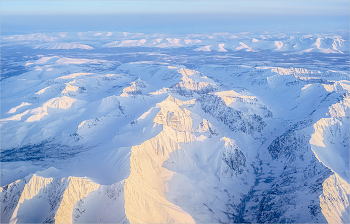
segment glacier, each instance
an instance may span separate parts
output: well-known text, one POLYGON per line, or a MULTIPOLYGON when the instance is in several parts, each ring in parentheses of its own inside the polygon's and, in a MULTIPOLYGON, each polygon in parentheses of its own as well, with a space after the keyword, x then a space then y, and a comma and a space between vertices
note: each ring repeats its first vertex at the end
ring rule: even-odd
POLYGON ((350 219, 349 131, 350 93, 349 68, 349 37, 347 32, 313 33, 251 32, 237 33, 172 34, 160 33, 150 34, 109 31, 41 33, 1 36, 1 177, 0 198, 2 223, 284 223, 348 223, 350 219))

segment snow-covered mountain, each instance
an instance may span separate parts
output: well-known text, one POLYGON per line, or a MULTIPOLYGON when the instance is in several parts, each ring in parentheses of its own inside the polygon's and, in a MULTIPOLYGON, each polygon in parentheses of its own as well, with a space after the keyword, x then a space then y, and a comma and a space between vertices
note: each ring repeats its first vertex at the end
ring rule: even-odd
POLYGON ((350 186, 349 165, 349 131, 350 91, 349 70, 345 62, 349 58, 347 38, 333 34, 297 35, 273 34, 228 34, 169 36, 162 34, 153 35, 109 32, 76 33, 77 39, 72 33, 19 35, 2 38, 4 55, 11 55, 14 49, 28 49, 26 55, 2 59, 1 106, 1 222, 6 223, 205 223, 280 223, 284 222, 307 223, 348 223, 350 186))
POLYGON ((109 48, 132 47, 161 48, 179 48, 183 47, 190 48, 195 51, 203 51, 207 52, 211 51, 222 52, 233 51, 231 52, 241 51, 256 52, 268 50, 273 52, 296 53, 300 54, 310 52, 333 53, 349 53, 349 42, 347 37, 335 33, 325 34, 317 34, 297 33, 289 34, 277 32, 264 32, 263 34, 242 32, 244 33, 230 33, 196 34, 180 35, 170 34, 149 34, 137 33, 115 32, 91 32, 67 33, 53 33, 49 34, 39 33, 27 35, 21 35, 3 36, 2 41, 4 46, 18 45, 18 44, 30 47, 35 49, 39 48, 46 49, 83 49, 90 50, 94 48, 109 48))

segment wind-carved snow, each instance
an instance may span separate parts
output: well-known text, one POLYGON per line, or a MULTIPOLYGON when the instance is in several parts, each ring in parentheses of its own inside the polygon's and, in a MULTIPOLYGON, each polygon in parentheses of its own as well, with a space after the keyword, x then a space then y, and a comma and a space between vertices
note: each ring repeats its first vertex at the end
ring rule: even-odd
POLYGON ((79 76, 84 76, 92 74, 93 73, 75 73, 68 75, 59 77, 59 79, 73 79, 79 76))
POLYGON ((277 73, 281 75, 292 75, 297 78, 301 80, 308 81, 312 83, 318 82, 321 83, 328 83, 333 80, 335 81, 346 80, 348 79, 348 75, 344 72, 332 71, 320 72, 322 71, 313 70, 302 68, 281 68, 277 67, 272 69, 272 71, 277 73))
POLYGON ((111 42, 107 44, 103 45, 103 47, 116 47, 119 43, 119 41, 115 41, 111 42))
POLYGON ((215 130, 207 120, 201 119, 198 115, 191 112, 185 108, 181 109, 180 106, 190 104, 194 105, 195 101, 193 100, 183 102, 171 96, 169 96, 166 100, 158 104, 157 103, 157 107, 161 108, 154 119, 154 123, 162 124, 170 127, 176 130, 180 131, 195 132, 201 133, 216 134, 215 130))
POLYGON ((181 95, 188 96, 192 95, 194 93, 200 94, 204 94, 215 91, 217 88, 216 84, 210 79, 196 71, 187 69, 181 69, 177 71, 182 75, 182 81, 172 87, 172 91, 173 91, 181 95))
POLYGON ((99 64, 103 62, 105 62, 105 60, 93 59, 82 59, 68 58, 64 57, 59 59, 55 62, 58 64, 67 64, 65 65, 72 64, 84 64, 86 63, 99 64))
MULTIPOLYGON (((332 105, 329 109, 329 114, 332 118, 323 118, 317 122, 314 126, 315 133, 311 136, 310 142, 312 150, 316 154, 318 159, 328 167, 338 174, 343 180, 350 182, 349 170, 343 168, 349 166, 349 119, 350 109, 349 84, 347 81, 345 86, 343 82, 343 86, 339 83, 334 83, 333 88, 340 92, 344 92, 344 87, 346 88, 347 92, 343 94, 343 99, 338 103, 332 105)), ((330 90, 333 87, 329 85, 325 85, 326 89, 330 90)))
POLYGON ((205 46, 194 49, 194 51, 201 51, 210 52, 211 50, 210 49, 211 45, 207 45, 209 46, 205 46))
POLYGON ((51 81, 44 83, 43 82, 42 86, 46 86, 33 94, 29 94, 27 97, 27 99, 33 102, 35 102, 43 100, 51 99, 54 97, 64 95, 71 96, 68 94, 62 93, 65 89, 69 83, 54 82, 56 81, 50 82, 51 81))
POLYGON ((32 110, 27 110, 22 113, 17 114, 10 117, 0 119, 0 122, 11 121, 20 121, 24 115, 26 115, 32 110))
MULTIPOLYGON (((178 201, 172 197, 178 198, 168 188, 170 187, 168 181, 171 183, 172 178, 176 173, 164 167, 164 163, 168 168, 170 164, 183 163, 185 165, 187 160, 178 158, 188 145, 204 141, 193 135, 196 133, 207 133, 212 136, 218 135, 215 130, 208 121, 189 111, 186 107, 190 107, 194 104, 194 100, 186 101, 182 101, 170 96, 156 106, 161 109, 154 118, 154 122, 163 125, 163 130, 155 137, 137 146, 133 146, 131 150, 130 164, 131 168, 130 176, 125 180, 125 209, 127 217, 130 222, 144 223, 144 222, 165 223, 174 222, 179 223, 194 223, 193 217, 174 204, 168 201, 168 196, 174 201, 178 201), (145 180, 141 185, 140 180, 145 180)), ((229 141, 225 147, 226 151, 222 152, 223 157, 218 157, 219 164, 228 163, 228 168, 223 167, 222 172, 231 179, 230 173, 235 172, 242 173, 242 167, 245 167, 245 161, 234 142, 229 141)), ((141 117, 149 116, 149 112, 141 117)), ((218 150, 219 155, 222 150, 218 150)), ((196 216, 199 214, 192 214, 196 216)))
POLYGON ((322 183, 323 189, 323 193, 320 197, 320 205, 322 209, 322 212, 326 218, 328 223, 349 223, 350 219, 349 220, 350 214, 349 210, 350 202, 349 204, 350 192, 350 184, 345 181, 341 178, 336 173, 332 175, 322 183))
POLYGON ((30 41, 47 42, 52 42, 58 39, 55 37, 51 37, 41 33, 35 33, 37 34, 20 35, 15 35, 8 37, 3 38, 5 39, 17 41, 30 41))
POLYGON ((48 108, 56 109, 60 109, 65 110, 71 107, 72 105, 76 100, 72 98, 65 96, 61 97, 54 98, 44 103, 42 107, 39 107, 31 110, 30 113, 35 115, 30 116, 30 117, 25 121, 30 122, 38 121, 46 115, 49 115, 48 110, 48 108))
POLYGON ((17 109, 18 109, 24 106, 31 105, 31 103, 26 102, 22 102, 21 104, 15 107, 10 109, 8 112, 9 113, 15 113, 17 109))
POLYGON ((33 65, 45 65, 43 64, 52 65, 61 65, 80 64, 85 64, 89 63, 96 64, 100 64, 104 62, 105 62, 105 60, 93 59, 72 58, 64 57, 52 56, 54 57, 43 57, 33 62, 28 62, 25 64, 26 66, 33 65))
POLYGON ((56 179, 50 178, 46 178, 35 175, 30 175, 23 179, 9 185, 0 188, 1 194, 1 203, 2 213, 1 222, 18 223, 22 223, 29 222, 34 223, 47 222, 68 223, 72 223, 72 216, 74 205, 80 200, 87 196, 91 192, 96 190, 99 185, 89 180, 76 177, 60 178, 56 179))
POLYGON ((226 44, 223 43, 218 45, 219 49, 218 51, 221 52, 228 52, 226 51, 228 50, 224 49, 224 45, 226 44))
POLYGON ((158 90, 154 92, 150 92, 149 94, 154 95, 158 95, 166 93, 168 93, 169 89, 170 88, 163 87, 163 88, 158 90))
POLYGON ((72 136, 75 136, 77 141, 81 140, 81 138, 89 139, 88 138, 89 136, 93 136, 95 132, 102 131, 104 127, 105 126, 110 124, 109 122, 115 118, 120 116, 121 114, 120 110, 117 106, 117 109, 113 110, 105 115, 103 116, 90 119, 82 121, 79 125, 76 131, 72 136))
POLYGON ((167 181, 172 178, 173 172, 162 167, 162 164, 168 159, 171 152, 180 148, 180 143, 188 143, 196 139, 191 133, 185 132, 177 131, 165 125, 160 134, 138 146, 132 147, 130 161, 130 175, 125 181, 124 191, 125 193, 125 210, 128 220, 132 223, 194 223, 192 217, 180 208, 167 200, 165 194, 168 190, 168 186, 167 181))
POLYGON ((275 44, 277 48, 277 50, 280 50, 283 46, 283 45, 282 41, 275 41, 275 44))
POLYGON ((240 44, 240 46, 235 48, 238 50, 246 49, 246 51, 253 51, 253 49, 246 44, 242 42, 238 43, 240 44))
POLYGON ((257 99, 257 97, 246 91, 239 93, 236 92, 232 90, 228 91, 216 92, 215 95, 219 96, 225 103, 228 106, 232 108, 237 110, 237 109, 245 113, 253 115, 254 114, 259 114, 260 116, 267 117, 272 117, 272 112, 264 105, 257 99))
POLYGON ((332 48, 334 49, 335 47, 335 50, 330 49, 328 48, 326 49, 321 47, 321 38, 317 38, 315 44, 314 44, 321 52, 326 53, 336 53, 336 47, 337 45, 335 41, 332 44, 332 48))
POLYGON ((33 177, 29 178, 25 184, 26 180, 19 180, 9 185, 0 188, 1 193, 2 211, 2 215, 1 222, 17 223, 18 219, 18 212, 24 201, 32 199, 36 195, 37 195, 40 190, 48 184, 52 182, 52 178, 45 178, 37 176, 34 173, 33 177), (12 204, 15 202, 14 199, 17 200, 16 204, 12 204))
MULTIPOLYGON (((223 122, 226 125, 233 131, 241 131, 248 134, 252 134, 256 132, 261 132, 266 125, 266 124, 261 116, 266 117, 271 117, 272 113, 265 107, 260 107, 264 114, 256 113, 254 109, 245 111, 247 108, 243 107, 243 111, 236 108, 235 109, 226 105, 227 100, 226 97, 224 99, 218 96, 212 94, 208 94, 197 98, 197 100, 203 110, 208 113, 214 117, 219 121, 223 122)), ((244 100, 241 100, 242 103, 245 104, 244 100)), ((248 105, 251 104, 248 100, 248 105)), ((231 98, 232 102, 231 101, 230 106, 233 101, 231 98)))
POLYGON ((57 60, 60 58, 56 56, 57 57, 43 57, 34 62, 34 64, 45 64, 51 61, 54 61, 55 59, 57 60))
POLYGON ((194 40, 188 39, 184 39, 184 41, 186 44, 197 43, 201 43, 201 40, 194 40))
POLYGON ((148 40, 144 39, 140 39, 142 40, 124 40, 120 42, 118 41, 114 41, 110 43, 103 45, 106 47, 134 47, 143 45, 148 40))
POLYGON ((75 204, 74 209, 72 214, 74 223, 125 223, 129 223, 126 217, 124 208, 125 204, 124 195, 124 181, 123 181, 110 185, 100 185, 99 188, 92 192, 84 198, 79 201, 75 204))
MULTIPOLYGON (((0 122, 13 121, 20 121, 24 115, 28 114, 30 111, 31 110, 27 110, 21 113, 16 114, 12 116, 0 119, 0 122)), ((14 107, 10 109, 7 113, 10 114, 16 113, 17 109, 21 108, 22 107, 31 105, 31 103, 23 102, 18 106, 14 107)))
POLYGON ((155 40, 154 40, 153 44, 159 44, 162 40, 164 38, 159 38, 155 40))
POLYGON ((168 47, 172 46, 170 47, 179 46, 184 46, 181 44, 181 40, 176 38, 166 38, 167 43, 165 44, 164 42, 165 46, 162 46, 162 44, 160 45, 157 46, 160 47, 170 46, 168 47))
POLYGON ((84 44, 76 43, 72 42, 74 43, 57 43, 41 44, 36 46, 35 49, 39 48, 40 49, 66 49, 64 50, 71 49, 81 49, 90 50, 94 48, 90 46, 84 44))
POLYGON ((120 96, 124 97, 140 95, 142 94, 142 89, 146 88, 146 83, 139 78, 135 81, 130 83, 132 85, 123 89, 123 93, 120 96))
POLYGON ((72 215, 74 206, 77 202, 85 197, 91 192, 97 189, 98 188, 98 184, 94 183, 91 181, 80 178, 75 177, 71 177, 68 179, 69 183, 68 187, 65 191, 63 195, 62 200, 58 209, 55 215, 54 220, 59 223, 72 223, 72 215))
MULTIPOLYGON (((224 204, 216 201, 215 196, 221 199, 225 197, 228 188, 216 187, 218 183, 223 184, 227 182, 228 186, 234 182, 236 178, 246 179, 245 172, 249 169, 246 165, 246 157, 234 140, 224 137, 220 141, 219 134, 208 121, 185 108, 192 108, 195 100, 181 101, 173 97, 169 97, 158 105, 162 110, 155 117, 154 121, 162 124, 166 127, 170 126, 174 130, 190 132, 196 135, 202 133, 201 136, 205 135, 209 138, 193 138, 190 144, 181 144, 181 148, 177 148, 164 163, 163 167, 175 171, 172 178, 169 181, 169 191, 166 195, 172 202, 180 205, 185 208, 196 222, 212 222, 220 220, 227 221, 224 204), (204 145, 210 143, 210 139, 215 142, 219 141, 219 145, 211 144, 210 151, 204 151, 201 150, 204 145), (202 192, 195 193, 198 188, 205 192, 210 191, 205 197, 201 197, 202 192), (208 163, 214 165, 209 168, 208 163), (199 145, 196 148, 196 141, 199 145), (199 128, 195 128, 199 124, 199 128)), ((239 201, 238 197, 235 201, 239 201)))
POLYGON ((80 123, 76 131, 73 135, 76 139, 77 141, 81 141, 82 139, 87 140, 89 136, 91 136, 95 133, 101 131, 105 126, 110 124, 110 121, 118 117, 122 114, 120 102, 117 97, 113 95, 102 99, 102 101, 101 99, 97 108, 97 112, 101 114, 106 114, 103 116, 97 117, 85 120, 80 123))
POLYGON ((120 102, 117 97, 118 96, 113 95, 102 99, 98 107, 98 111, 101 112, 106 112, 117 108, 120 109, 120 102))
POLYGON ((78 136, 78 140, 79 140, 89 134, 91 135, 93 132, 98 131, 108 122, 109 118, 108 116, 105 116, 101 117, 85 120, 80 123, 77 130, 74 134, 78 136))
POLYGON ((47 87, 46 87, 42 89, 35 93, 35 94, 39 95, 45 93, 45 91, 47 91, 50 87, 51 86, 47 87))
POLYGON ((75 79, 74 81, 67 83, 66 82, 66 86, 65 88, 62 92, 61 91, 62 95, 73 96, 75 95, 75 91, 76 93, 79 89, 79 87, 78 86, 70 85, 75 83, 75 79))

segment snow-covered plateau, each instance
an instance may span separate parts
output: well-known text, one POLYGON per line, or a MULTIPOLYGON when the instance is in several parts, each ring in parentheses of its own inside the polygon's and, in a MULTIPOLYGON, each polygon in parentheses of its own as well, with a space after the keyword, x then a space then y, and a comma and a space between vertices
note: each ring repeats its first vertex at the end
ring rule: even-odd
POLYGON ((1 223, 247 223, 350 223, 349 122, 350 100, 349 61, 349 32, 312 34, 304 33, 225 33, 180 35, 115 32, 39 33, 27 35, 1 36, 1 185, 0 190, 1 223))

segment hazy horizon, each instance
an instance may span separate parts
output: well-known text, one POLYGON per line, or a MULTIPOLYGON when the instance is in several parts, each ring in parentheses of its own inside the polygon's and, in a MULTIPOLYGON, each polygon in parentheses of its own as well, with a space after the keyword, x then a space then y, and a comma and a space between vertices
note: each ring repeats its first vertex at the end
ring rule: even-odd
POLYGON ((91 31, 117 31, 150 33, 155 32, 176 32, 180 33, 187 32, 239 32, 272 30, 281 31, 297 31, 302 32, 307 31, 316 32, 342 30, 349 31, 349 1, 343 1, 225 1, 133 1, 129 2, 121 1, 42 1, 1 1, 1 29, 2 35, 21 34, 37 32, 91 31))

